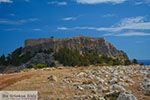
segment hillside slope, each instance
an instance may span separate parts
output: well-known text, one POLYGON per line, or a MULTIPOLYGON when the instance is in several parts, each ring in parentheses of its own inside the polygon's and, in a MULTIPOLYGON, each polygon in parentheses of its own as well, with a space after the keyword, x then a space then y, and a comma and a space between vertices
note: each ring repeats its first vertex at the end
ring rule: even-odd
POLYGON ((9 72, 9 71, 6 70, 14 70, 10 72, 13 72, 17 72, 23 69, 27 68, 52 67, 56 67, 61 65, 66 66, 80 66, 99 65, 114 65, 128 65, 132 64, 125 52, 122 51, 115 48, 113 45, 102 38, 94 38, 82 36, 79 37, 67 38, 55 38, 35 39, 29 39, 25 41, 25 46, 23 47, 18 48, 6 57, 4 56, 0 57, 0 65, 2 65, 2 67, 0 66, 1 71, 4 72, 9 72))
POLYGON ((111 96, 109 97, 108 94, 115 93, 114 91, 119 92, 128 92, 134 95, 137 99, 138 100, 150 100, 150 96, 148 96, 144 95, 144 94, 140 88, 140 85, 142 81, 144 76, 141 72, 145 71, 147 67, 135 66, 93 66, 91 67, 64 67, 52 68, 33 70, 29 70, 27 71, 14 74, 2 75, 0 77, 0 90, 8 90, 33 91, 38 91, 39 95, 39 100, 59 100, 57 99, 64 100, 106 100, 102 98, 105 97, 112 98, 111 96))

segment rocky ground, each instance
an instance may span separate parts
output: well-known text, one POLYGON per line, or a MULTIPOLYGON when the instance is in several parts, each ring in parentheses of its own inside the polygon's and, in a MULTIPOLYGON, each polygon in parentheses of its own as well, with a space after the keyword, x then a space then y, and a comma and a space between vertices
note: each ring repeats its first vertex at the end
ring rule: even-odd
POLYGON ((4 75, 0 75, 0 90, 37 90, 39 93, 39 100, 150 100, 150 66, 96 66, 91 66, 89 67, 66 67, 50 68, 34 70, 34 69, 29 70, 25 70, 19 73, 4 75))

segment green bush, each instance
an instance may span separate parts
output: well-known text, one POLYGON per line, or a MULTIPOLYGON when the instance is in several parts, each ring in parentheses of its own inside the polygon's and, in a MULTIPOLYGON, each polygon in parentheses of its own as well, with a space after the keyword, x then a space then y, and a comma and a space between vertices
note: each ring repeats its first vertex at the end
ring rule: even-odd
POLYGON ((29 69, 33 68, 33 65, 29 65, 28 67, 27 65, 27 69, 29 69))
POLYGON ((38 64, 33 66, 35 67, 33 68, 38 69, 47 68, 49 66, 46 64, 38 64))
POLYGON ((28 69, 34 68, 37 69, 47 68, 49 66, 46 64, 37 64, 35 65, 31 65, 27 66, 27 70, 28 69))

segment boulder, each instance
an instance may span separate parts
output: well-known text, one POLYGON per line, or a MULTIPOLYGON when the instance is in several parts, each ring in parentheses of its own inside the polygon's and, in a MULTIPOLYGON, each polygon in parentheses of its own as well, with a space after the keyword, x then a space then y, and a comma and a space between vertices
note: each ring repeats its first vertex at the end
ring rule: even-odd
POLYGON ((87 73, 83 72, 78 73, 76 76, 79 77, 83 77, 87 76, 87 73))
POLYGON ((142 83, 141 86, 142 89, 144 94, 150 96, 150 79, 146 77, 147 78, 144 78, 142 83))
POLYGON ((99 77, 96 77, 96 80, 98 84, 104 84, 105 80, 99 77))
POLYGON ((53 75, 50 75, 48 78, 49 81, 57 81, 57 77, 53 75))
POLYGON ((125 88, 123 86, 116 84, 114 84, 110 86, 110 90, 112 91, 116 91, 123 92, 125 91, 125 88))
POLYGON ((95 85, 89 84, 86 84, 82 85, 83 88, 87 90, 96 90, 96 89, 95 85))
POLYGON ((94 96, 90 99, 93 100, 105 100, 105 98, 104 97, 94 96))
POLYGON ((80 86, 77 86, 77 89, 82 91, 83 90, 85 89, 80 86))
POLYGON ((137 100, 137 99, 133 94, 127 93, 120 93, 118 98, 116 99, 119 100, 137 100))
POLYGON ((108 82, 112 85, 113 84, 114 84, 118 83, 118 79, 114 77, 115 78, 111 78, 113 79, 108 82))

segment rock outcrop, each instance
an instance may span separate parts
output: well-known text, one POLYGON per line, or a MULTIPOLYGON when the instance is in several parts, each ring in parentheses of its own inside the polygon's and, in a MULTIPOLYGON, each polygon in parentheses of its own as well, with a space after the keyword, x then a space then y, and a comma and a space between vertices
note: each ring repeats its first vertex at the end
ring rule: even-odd
POLYGON ((81 37, 68 38, 58 39, 54 38, 40 39, 29 39, 25 41, 25 45, 24 52, 29 52, 27 51, 34 52, 38 52, 39 50, 43 50, 52 49, 57 52, 60 49, 66 47, 71 49, 75 49, 81 52, 81 53, 87 50, 93 50, 103 55, 110 57, 117 58, 123 61, 124 60, 128 59, 127 54, 122 51, 118 50, 110 43, 105 40, 106 39, 100 38, 93 38, 81 36, 81 37))
POLYGON ((48 78, 49 81, 57 81, 57 77, 53 75, 50 75, 48 78))
POLYGON ((143 66, 141 70, 142 73, 144 78, 143 79, 141 83, 141 88, 144 94, 148 96, 150 96, 150 66, 143 66))
POLYGON ((137 100, 135 96, 133 94, 127 93, 121 93, 117 99, 118 100, 137 100))
POLYGON ((23 66, 27 67, 28 66, 40 64, 47 64, 48 66, 52 66, 55 62, 55 61, 52 54, 38 53, 37 53, 34 57, 30 59, 27 63, 23 64, 23 66))

